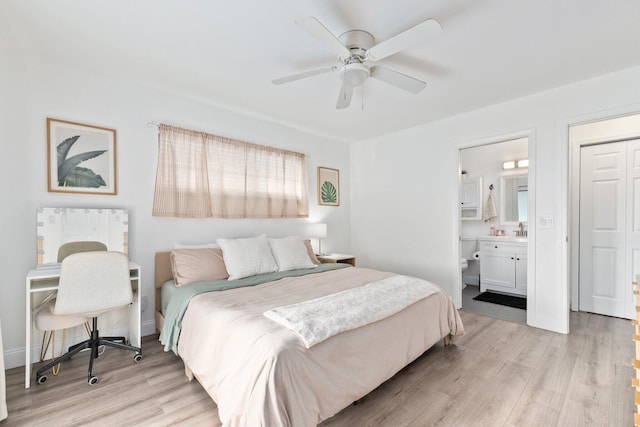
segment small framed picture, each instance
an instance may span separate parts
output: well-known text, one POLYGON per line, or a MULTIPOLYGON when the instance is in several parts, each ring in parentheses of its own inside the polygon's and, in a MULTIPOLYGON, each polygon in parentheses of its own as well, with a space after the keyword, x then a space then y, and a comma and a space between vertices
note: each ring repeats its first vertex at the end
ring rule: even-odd
POLYGON ((116 130, 55 119, 47 118, 47 130, 48 192, 117 195, 116 156, 116 130))
POLYGON ((339 170, 325 167, 318 167, 318 205, 335 206, 340 206, 339 170))

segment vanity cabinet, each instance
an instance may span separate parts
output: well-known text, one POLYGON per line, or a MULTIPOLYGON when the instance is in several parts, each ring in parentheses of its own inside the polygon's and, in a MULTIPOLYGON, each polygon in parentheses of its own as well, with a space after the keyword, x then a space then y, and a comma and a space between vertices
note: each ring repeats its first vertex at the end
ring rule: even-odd
POLYGON ((511 241, 500 241, 498 237, 491 240, 480 240, 480 288, 481 292, 491 290, 520 295, 526 295, 527 279, 527 242, 511 241))
POLYGON ((482 220, 482 178, 478 177, 479 178, 468 178, 463 180, 460 185, 460 211, 462 220, 482 220))

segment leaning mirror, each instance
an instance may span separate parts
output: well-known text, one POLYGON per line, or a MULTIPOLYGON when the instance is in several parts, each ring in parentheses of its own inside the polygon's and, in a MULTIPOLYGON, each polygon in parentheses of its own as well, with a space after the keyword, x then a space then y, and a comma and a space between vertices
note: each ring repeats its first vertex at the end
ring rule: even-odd
POLYGON ((528 199, 528 174, 520 174, 518 175, 507 175, 501 177, 500 202, 500 206, 501 224, 506 225, 518 225, 519 222, 527 223, 528 199))
POLYGON ((108 250, 128 253, 128 211, 123 209, 96 209, 74 208, 39 208, 36 215, 37 255, 37 264, 40 265, 57 263, 58 249, 64 243, 75 241, 98 241, 106 244, 108 250))

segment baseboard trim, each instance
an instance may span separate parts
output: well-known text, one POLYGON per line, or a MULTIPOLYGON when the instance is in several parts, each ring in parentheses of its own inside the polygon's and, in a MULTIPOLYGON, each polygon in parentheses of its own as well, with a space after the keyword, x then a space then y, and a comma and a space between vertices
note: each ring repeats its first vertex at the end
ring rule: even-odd
POLYGON ((479 275, 464 275, 463 273, 463 283, 469 285, 479 286, 479 275))
POLYGON ((25 358, 25 351, 24 347, 16 349, 8 350, 4 351, 5 369, 11 369, 17 367, 24 366, 25 358))
POLYGON ((156 333, 155 322, 156 321, 152 319, 141 323, 141 336, 145 336, 152 335, 156 333))

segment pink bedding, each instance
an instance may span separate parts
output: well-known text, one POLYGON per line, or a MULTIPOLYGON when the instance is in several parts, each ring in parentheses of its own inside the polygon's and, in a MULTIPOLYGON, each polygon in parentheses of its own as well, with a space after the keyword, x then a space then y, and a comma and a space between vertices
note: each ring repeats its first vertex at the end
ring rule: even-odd
POLYGON ((336 335, 308 349, 295 333, 262 315, 266 310, 330 294, 390 277, 392 273, 353 267, 300 277, 286 278, 256 286, 202 294, 193 297, 184 316, 177 350, 186 365, 218 405, 220 419, 225 426, 314 426, 370 392, 444 337, 464 334, 462 322, 450 298, 442 290, 383 320, 336 335))

